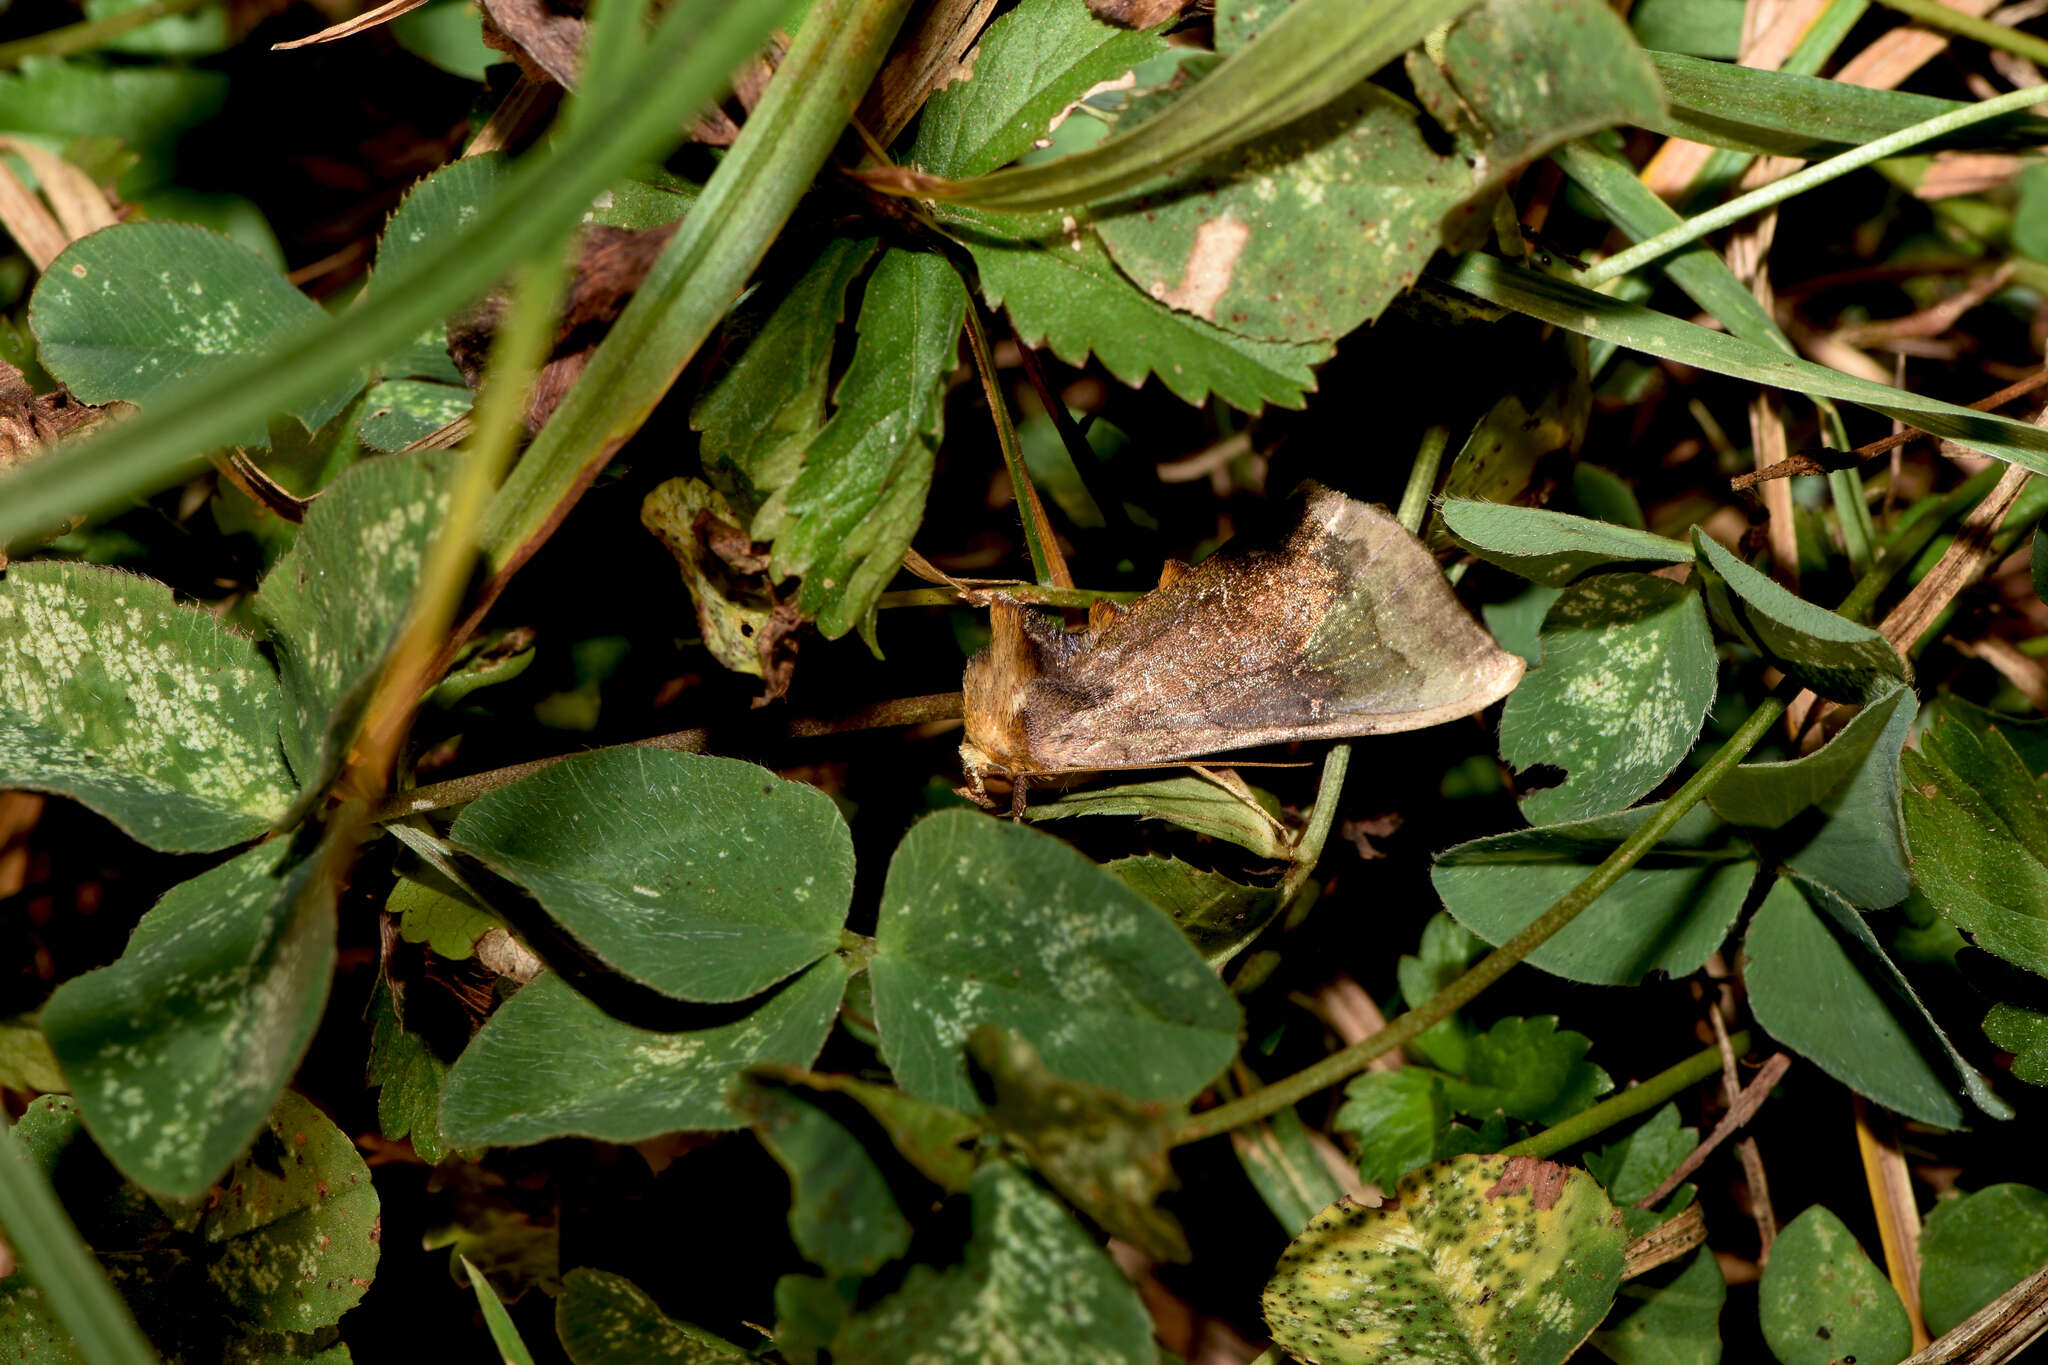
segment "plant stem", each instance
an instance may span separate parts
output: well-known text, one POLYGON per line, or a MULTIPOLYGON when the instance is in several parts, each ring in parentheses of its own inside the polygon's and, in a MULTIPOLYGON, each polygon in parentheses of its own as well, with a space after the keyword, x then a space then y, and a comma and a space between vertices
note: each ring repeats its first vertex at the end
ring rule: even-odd
POLYGON ((2031 87, 1915 124, 1807 168, 1691 218, 1679 226, 1657 234, 1589 267, 1575 282, 1587 289, 1638 269, 1656 259, 1756 213, 1782 203, 1810 189, 1935 138, 2048 100, 2048 87, 2031 87))
POLYGON ((1934 0, 1876 0, 1879 4, 1910 17, 1921 26, 1978 41, 2038 63, 2048 64, 2048 41, 1981 17, 1950 8, 1934 0))
MULTIPOLYGON (((1005 585, 991 589, 1020 603, 1085 609, 1098 600, 1122 604, 1136 601, 1146 594, 1132 590, 1095 590, 1080 588, 1050 588, 1027 584, 1005 585)), ((932 585, 932 587, 896 590, 880 594, 876 603, 878 609, 958 605, 971 599, 960 589, 932 585)))
POLYGON ((1591 873, 1524 928, 1430 998, 1374 1034, 1260 1090, 1192 1117, 1175 1136, 1176 1145, 1201 1140, 1266 1116, 1353 1075, 1455 1013, 1574 920, 1642 858, 1760 742, 1786 710, 1786 698, 1776 694, 1762 702, 1730 739, 1591 873))
POLYGON ((0 45, 0 69, 13 68, 29 57, 60 57, 94 50, 163 18, 181 14, 213 4, 217 0, 154 0, 154 2, 101 19, 91 20, 54 29, 0 45))
MULTIPOLYGON (((1525 1155, 1545 1158, 1578 1145, 1618 1123, 1650 1111, 1691 1086, 1720 1072, 1723 1058, 1718 1046, 1704 1049, 1642 1083, 1526 1139, 1503 1149, 1501 1155, 1525 1155)), ((1751 1035, 1744 1030, 1729 1037, 1729 1046, 1737 1057, 1747 1052, 1751 1044, 1751 1035)))
POLYGON ((1436 425, 1426 431, 1418 448, 1396 518, 1412 534, 1419 535, 1428 507, 1449 433, 1447 426, 1436 425))
POLYGON ((1050 521, 1026 468, 1020 443, 1010 416, 978 306, 971 299, 965 314, 967 336, 1010 479, 1035 577, 1040 586, 1071 588, 1075 585, 1058 547, 1050 521))
POLYGON ((1292 902, 1318 862, 1334 822, 1351 754, 1351 746, 1347 741, 1334 744, 1326 756, 1309 820, 1295 848, 1293 861, 1282 883, 1280 900, 1283 906, 1292 902))
POLYGON ((355 739, 343 793, 369 801, 386 791, 405 738, 424 695, 447 670, 462 639, 449 633, 476 559, 476 531, 484 511, 513 456, 534 382, 551 348, 567 267, 563 247, 536 257, 522 267, 513 296, 492 343, 474 425, 452 477, 449 505, 427 557, 403 633, 393 650, 355 739))

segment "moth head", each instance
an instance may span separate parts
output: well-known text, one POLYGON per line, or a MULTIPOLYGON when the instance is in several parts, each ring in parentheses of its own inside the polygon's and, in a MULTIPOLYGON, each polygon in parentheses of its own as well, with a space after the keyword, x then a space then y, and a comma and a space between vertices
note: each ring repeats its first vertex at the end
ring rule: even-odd
POLYGON ((969 745, 976 749, 991 769, 1008 772, 1033 770, 1024 708, 1030 683, 1041 674, 1039 652, 1029 629, 1031 613, 1023 605, 998 596, 990 601, 990 643, 968 661, 963 681, 965 734, 969 745))

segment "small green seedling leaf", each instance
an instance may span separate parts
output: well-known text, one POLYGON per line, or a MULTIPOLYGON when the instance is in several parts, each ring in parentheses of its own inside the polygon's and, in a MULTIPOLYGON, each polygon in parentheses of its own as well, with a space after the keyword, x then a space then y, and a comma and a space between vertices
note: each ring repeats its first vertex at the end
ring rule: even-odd
POLYGON ((2018 1079, 2037 1086, 2048 1086, 2048 1014, 2007 1003, 1993 1005, 1983 1021, 1983 1029, 1988 1039, 1998 1047, 2015 1055, 2011 1073, 2018 1079))
POLYGON ((1167 912, 1212 967, 1221 968, 1256 937, 1282 908, 1281 888, 1246 885, 1216 872, 1198 868, 1175 858, 1146 855, 1113 860, 1103 866, 1147 899, 1167 912))
MULTIPOLYGON (((1661 843, 1578 918, 1530 955, 1528 962, 1557 975, 1593 984, 1632 985, 1654 970, 1679 978, 1699 969, 1725 938, 1755 877, 1756 866, 1746 846, 1733 838, 1709 811, 1690 811, 1661 843)), ((1440 857, 1431 875, 1434 886, 1457 921, 1492 945, 1505 942, 1578 882, 1657 808, 1652 806, 1582 821, 1484 838, 1454 847, 1440 857)))
POLYGON ((836 237, 822 247, 807 269, 767 304, 741 305, 728 329, 747 337, 735 360, 716 374, 690 413, 691 426, 703 433, 700 450, 705 477, 739 515, 736 524, 748 526, 770 494, 793 483, 804 465, 804 453, 824 423, 830 363, 848 289, 874 258, 876 240, 836 237))
POLYGON ((1591 1344, 1616 1365, 1718 1365, 1723 1355, 1718 1319, 1726 1299, 1726 1281, 1713 1252, 1703 1249, 1686 1260, 1676 1273, 1662 1272, 1623 1285, 1607 1324, 1591 1336, 1591 1344))
POLYGON ((1598 1325, 1620 1285, 1625 1241, 1620 1214, 1587 1174, 1526 1157, 1462 1156, 1424 1168, 1401 1181, 1395 1201, 1374 1210, 1347 1200, 1325 1209, 1288 1248, 1264 1294, 1265 1316, 1277 1344, 1310 1365, 1403 1365, 1429 1350, 1484 1360, 1511 1338, 1519 1365, 1561 1365, 1598 1325))
POLYGON ((1698 1130, 1681 1126, 1676 1104, 1667 1104, 1622 1138, 1586 1155, 1585 1167, 1618 1205, 1633 1206, 1654 1192, 1671 1172, 1698 1146, 1698 1130))
POLYGON ((836 948, 853 889, 852 838, 831 799, 806 784, 784 781, 760 766, 724 758, 631 747, 578 754, 470 804, 449 832, 455 846, 531 891, 557 922, 622 973, 676 998, 703 1001, 742 1000, 801 970, 836 948))
POLYGON ((55 1057, 40 1027, 31 1020, 20 1019, 0 1024, 0 1089, 37 1093, 67 1092, 69 1087, 59 1071, 55 1057))
POLYGON ((1692 539, 1699 554, 1705 593, 1718 621, 1779 668, 1819 694, 1838 701, 1859 702, 1879 696, 1907 678, 1907 669, 1890 643, 1876 631, 1796 596, 1734 555, 1695 527, 1692 539))
POLYGON ((1160 1260, 1186 1262, 1192 1257, 1178 1220, 1155 1204, 1160 1195, 1178 1185, 1168 1158, 1178 1115, 1159 1103, 1138 1103, 1111 1089, 1066 1080, 1047 1071, 1030 1045, 1013 1033, 984 1025, 968 1037, 969 1054, 992 1095, 985 1117, 988 1127, 1019 1153, 1046 1182, 1106 1231, 1160 1260))
POLYGON ((990 1360, 1030 1361, 1035 1365, 1081 1365, 1092 1362, 1155 1362, 1151 1322, 1132 1285, 1059 1203, 1012 1166, 996 1161, 978 1171, 971 1190, 972 1228, 963 1262, 945 1270, 915 1265, 898 1291, 845 1323, 833 1344, 832 1360, 841 1365, 977 1365, 990 1360))
POLYGON ((1028 807, 1025 817, 1039 823, 1081 816, 1121 816, 1158 819, 1243 847, 1260 859, 1287 860, 1291 850, 1284 831, 1273 818, 1249 807, 1242 798, 1203 777, 1181 776, 1079 791, 1028 807))
POLYGON ((786 1086, 754 1085, 741 1088, 734 1099, 758 1138, 790 1177, 792 1197, 789 1220, 791 1234, 803 1256, 834 1278, 869 1276, 908 1251, 912 1229, 900 1211, 880 1167, 855 1136, 820 1107, 786 1086))
POLYGON ((650 1296, 624 1277, 581 1267, 566 1274, 555 1308, 556 1333, 572 1365, 742 1365, 751 1358, 737 1347, 705 1331, 667 1317, 650 1296))
POLYGON ((1501 721, 1501 757, 1520 771, 1540 765, 1565 769, 1563 783, 1529 792, 1520 799, 1524 815, 1534 824, 1555 824, 1620 810, 1653 788, 1676 768, 1693 744, 1715 695, 1715 656, 1705 610, 1693 588, 1641 573, 1612 573, 1574 584, 1549 608, 1541 636, 1541 662, 1509 696, 1501 721))
POLYGON ((1726 775, 1707 799, 1715 811, 1732 824, 1780 832, 1774 850, 1785 864, 1806 877, 1829 886, 1856 905, 1872 908, 1894 905, 1910 892, 1899 793, 1899 757, 1917 711, 1911 692, 1901 686, 1870 702, 1838 733, 1816 752, 1787 762, 1745 764, 1726 775))
POLYGON ((1479 1118, 1498 1111, 1512 1117, 1550 1126, 1580 1111, 1614 1087, 1605 1070, 1584 1060, 1592 1042, 1583 1033, 1557 1029, 1555 1016, 1503 1018, 1467 1042, 1459 1073, 1444 1078, 1444 1097, 1453 1111, 1479 1118))
POLYGON ((231 631, 206 610, 174 605, 170 588, 147 579, 79 563, 44 562, 12 565, 0 587, 0 785, 72 795, 151 847, 172 851, 210 851, 256 837, 287 811, 296 788, 277 744, 281 705, 276 677, 251 641, 231 631))
POLYGON ((334 892, 318 853, 294 852, 291 841, 276 838, 170 890, 138 924, 122 957, 110 966, 76 977, 59 987, 43 1010, 41 1021, 96 1140, 125 1175, 151 1191, 184 1199, 203 1193, 259 1133, 309 1044, 327 997, 335 955, 334 892))
POLYGON ((441 1123, 448 1140, 461 1144, 524 1145, 562 1136, 586 1136, 614 1142, 632 1142, 676 1131, 736 1129, 744 1122, 727 1100, 741 1069, 764 1063, 808 1065, 824 1042, 844 990, 846 969, 836 957, 819 962, 734 1023, 670 1034, 643 1029, 613 1019, 550 972, 540 976, 499 1007, 456 1062, 442 1096, 441 1123))
MULTIPOLYGON (((124 400, 145 408, 172 389, 222 372, 254 356, 272 351, 327 320, 324 311, 260 256, 229 238, 193 225, 167 222, 120 223, 73 242, 40 277, 31 302, 30 320, 41 363, 81 401, 98 404, 124 400)), ((363 386, 359 376, 332 386, 290 409, 308 431, 316 430, 336 415, 363 386)), ((236 435, 237 444, 267 446, 267 432, 254 428, 236 435)))
POLYGON ((1913 881, 1936 907, 1979 947, 2036 974, 2048 975, 2048 794, 2002 732, 1992 727, 1981 730, 1946 716, 1921 734, 1918 750, 1906 752, 1901 761, 1906 841, 1911 852, 1913 881))
POLYGON ((1345 1088, 1345 1102, 1334 1116, 1333 1127, 1354 1136, 1358 1143, 1358 1165, 1363 1178, 1390 1190, 1402 1176, 1440 1157, 1440 1135, 1451 1118, 1441 1073, 1423 1066, 1407 1066, 1388 1071, 1369 1071, 1353 1079, 1345 1088))
POLYGON ((1695 556, 1687 544, 1637 529, 1543 509, 1455 498, 1441 504, 1442 524, 1457 543, 1487 561, 1537 583, 1561 588, 1590 571, 1621 565, 1652 563, 1689 563, 1695 556))
POLYGON ((1752 921, 1744 945, 1743 976, 1757 1020, 1773 1036, 1856 1091, 1900 1113, 1947 1129, 1962 1126, 1965 1116, 1945 1079, 1924 1055, 1888 990, 1874 983, 1798 886, 1787 880, 1775 883, 1752 921))
POLYGON ((1945 1335, 2048 1261, 2048 1192, 2026 1185, 2006 1183, 1935 1203, 1921 1237, 1921 1302, 1930 1334, 1945 1335))
POLYGON ((1840 1219, 1824 1206, 1814 1205, 1789 1224, 1777 1237, 1759 1289, 1759 1314, 1764 1338, 1782 1365, 1835 1365, 1852 1357, 1861 1365, 1896 1365, 1912 1348, 1911 1330, 1906 1310, 1884 1275, 1864 1253, 1840 1219))
POLYGON ((832 639, 870 621, 878 594, 896 574, 920 522, 943 423, 945 385, 956 363, 967 292, 958 274, 943 254, 890 250, 869 278, 861 307, 855 357, 835 392, 835 414, 804 451, 801 472, 754 517, 753 536, 774 543, 772 573, 804 577, 798 605, 832 639))
POLYGON ((379 1089, 377 1107, 380 1133, 393 1141, 409 1138, 417 1155, 430 1165, 439 1163, 451 1150, 439 1127, 440 1097, 449 1068, 419 1035, 405 1028, 398 995, 390 981, 380 975, 367 1011, 372 1028, 366 1077, 368 1084, 379 1089))
POLYGON ((905 1091, 973 1113, 980 1107, 968 1082, 962 1046, 978 1024, 997 1024, 1023 1035, 1059 1076, 1114 1088, 1138 1099, 1186 1100, 1214 1078, 1235 1053, 1241 1018, 1235 1002, 1167 916, 1068 846, 1033 830, 961 810, 931 815, 912 829, 895 852, 884 889, 871 972, 882 1052, 905 1091))
POLYGON ((424 882, 400 876, 385 905, 386 912, 400 916, 400 936, 408 943, 424 943, 432 952, 454 961, 473 957, 476 942, 493 929, 506 927, 496 916, 424 882))
POLYGON ((1461 1145, 1472 1130, 1450 1124, 1453 1114, 1496 1121, 1511 1117, 1547 1125, 1581 1111, 1613 1087, 1606 1071, 1583 1060, 1591 1041, 1576 1032, 1557 1030, 1555 1017, 1503 1018, 1482 1034, 1457 1026, 1431 1031, 1411 1051, 1429 1064, 1361 1075, 1350 1083, 1334 1124, 1358 1138, 1362 1175, 1389 1190, 1401 1176, 1431 1161, 1472 1147, 1461 1145))
POLYGON ((387 659, 406 622, 428 550, 446 518, 454 457, 444 451, 365 460, 346 471, 312 504, 295 543, 263 580, 255 605, 276 653, 285 700, 284 745, 308 798, 325 788, 343 764, 387 659))

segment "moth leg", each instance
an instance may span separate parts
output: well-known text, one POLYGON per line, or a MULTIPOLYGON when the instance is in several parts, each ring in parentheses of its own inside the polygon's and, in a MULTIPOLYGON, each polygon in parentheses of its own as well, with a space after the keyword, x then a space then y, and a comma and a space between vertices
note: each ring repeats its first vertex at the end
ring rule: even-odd
POLYGON ((961 744, 960 753, 965 785, 955 788, 956 794, 964 797, 984 809, 995 810, 998 804, 986 789, 986 776, 993 768, 982 749, 970 742, 961 744))
POLYGON ((1011 793, 1010 818, 1019 821, 1023 819, 1026 807, 1027 779, 1020 773, 1011 776, 1012 788, 1011 793))

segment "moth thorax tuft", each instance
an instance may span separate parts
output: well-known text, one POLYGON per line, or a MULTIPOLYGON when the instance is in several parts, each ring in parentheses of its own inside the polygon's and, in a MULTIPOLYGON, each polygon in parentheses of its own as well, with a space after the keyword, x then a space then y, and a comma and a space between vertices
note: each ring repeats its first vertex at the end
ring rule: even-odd
POLYGON ((998 597, 990 605, 991 638, 988 646, 969 660, 963 680, 965 733, 968 740, 996 765, 1008 771, 1027 771, 1033 768, 1025 719, 1025 701, 1030 682, 1040 674, 1037 652, 1025 629, 1026 607, 998 597))

